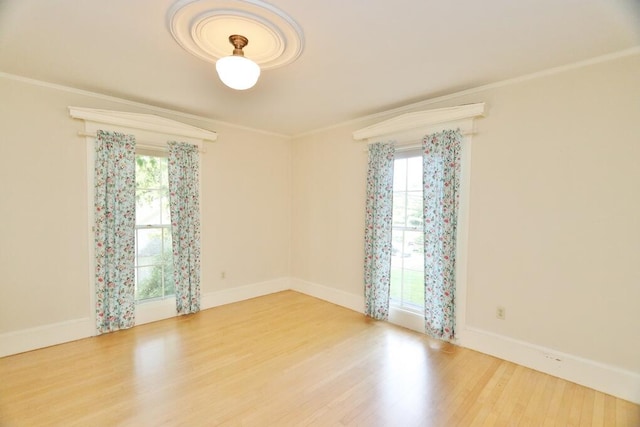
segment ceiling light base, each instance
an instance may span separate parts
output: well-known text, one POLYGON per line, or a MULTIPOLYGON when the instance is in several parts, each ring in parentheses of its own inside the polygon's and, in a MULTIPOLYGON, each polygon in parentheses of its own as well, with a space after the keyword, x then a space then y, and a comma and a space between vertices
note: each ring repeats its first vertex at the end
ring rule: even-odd
POLYGON ((167 16, 170 31, 177 43, 188 52, 204 60, 214 63, 228 54, 229 34, 241 34, 246 38, 252 43, 243 48, 244 54, 258 64, 262 70, 277 68, 293 62, 301 55, 304 48, 304 38, 302 29, 291 17, 271 4, 257 0, 178 0, 170 9, 167 16))
POLYGON ((241 35, 230 35, 229 42, 234 46, 233 55, 221 58, 216 63, 216 70, 222 82, 227 86, 236 90, 244 90, 249 89, 255 85, 260 75, 260 67, 253 61, 244 57, 243 49, 248 43, 248 39, 241 35))

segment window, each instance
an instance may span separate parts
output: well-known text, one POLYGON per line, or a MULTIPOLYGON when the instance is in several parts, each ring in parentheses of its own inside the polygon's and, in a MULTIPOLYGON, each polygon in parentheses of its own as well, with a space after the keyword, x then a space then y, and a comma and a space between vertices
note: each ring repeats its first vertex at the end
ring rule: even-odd
POLYGON ((137 152, 136 157, 136 227, 135 238, 136 244, 135 273, 136 298, 138 302, 166 297, 175 294, 172 267, 172 252, 168 181, 168 161, 165 153, 159 152, 137 152))
POLYGON ((413 150, 408 152, 397 152, 394 164, 392 248, 390 303, 397 307, 411 311, 424 312, 424 250, 423 217, 422 166, 422 158, 419 150, 413 150))

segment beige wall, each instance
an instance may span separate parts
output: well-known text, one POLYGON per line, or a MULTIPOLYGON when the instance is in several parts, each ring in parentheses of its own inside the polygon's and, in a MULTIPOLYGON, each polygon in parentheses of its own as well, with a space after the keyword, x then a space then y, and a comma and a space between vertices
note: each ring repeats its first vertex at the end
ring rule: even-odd
MULTIPOLYGON (((86 144, 76 133, 82 129, 82 122, 69 118, 67 106, 77 106, 156 114, 136 106, 0 78, 0 297, 0 333, 20 330, 90 317, 89 294, 88 223, 86 144)), ((290 142, 285 138, 178 116, 161 114, 169 118, 218 132, 219 141, 207 145, 208 152, 202 156, 202 294, 289 276, 291 179, 290 174, 290 142), (226 279, 220 279, 220 271, 226 271, 226 279)))
MULTIPOLYGON (((640 373, 640 269, 637 265, 640 252, 640 55, 636 55, 434 102, 419 109, 487 102, 488 117, 478 120, 471 151, 471 180, 467 275, 467 326, 640 373), (506 307, 506 320, 498 321, 494 315, 497 304, 506 307)), ((391 116, 370 119, 297 138, 293 143, 284 138, 164 113, 166 117, 219 132, 219 142, 209 145, 202 164, 202 202, 203 294, 207 294, 288 276, 361 298, 366 157, 363 145, 353 141, 350 132, 391 116)), ((155 113, 133 105, 0 78, 0 330, 0 334, 90 317, 86 166, 86 145, 77 135, 83 124, 68 117, 68 105, 148 113, 155 113)))
MULTIPOLYGON (((477 132, 472 141, 466 326, 640 373, 640 267, 640 55, 636 55, 459 96, 419 108, 426 109, 486 101, 488 108, 487 117, 477 121, 477 132), (506 307, 506 321, 494 318, 497 305, 506 307)), ((389 117, 381 117, 301 137, 293 142, 293 210, 292 277, 362 296, 365 170, 367 160, 362 146, 352 140, 351 132, 389 117)))
POLYGON ((365 186, 367 166, 367 154, 363 145, 354 142, 350 135, 352 128, 340 128, 335 130, 312 135, 294 142, 293 151, 292 260, 292 277, 334 288, 357 295, 363 295, 364 221, 365 186))

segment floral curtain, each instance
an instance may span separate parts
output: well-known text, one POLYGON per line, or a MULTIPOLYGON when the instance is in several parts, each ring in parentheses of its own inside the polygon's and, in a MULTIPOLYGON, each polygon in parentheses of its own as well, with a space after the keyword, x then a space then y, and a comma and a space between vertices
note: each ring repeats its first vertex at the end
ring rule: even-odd
POLYGON ((120 133, 98 130, 96 139, 95 156, 95 215, 95 258, 96 298, 96 324, 98 334, 109 332, 132 327, 135 321, 135 275, 134 271, 135 253, 135 139, 133 135, 125 135, 120 133))
POLYGON ((365 238, 365 267, 364 271, 365 287, 365 314, 375 319, 384 320, 388 319, 389 309, 390 277, 391 269, 393 184, 394 143, 376 143, 369 145, 369 154, 367 180, 365 238))
POLYGON ((194 313, 200 310, 200 229, 199 206, 199 154, 198 147, 192 144, 177 142, 169 142, 169 160, 168 165, 173 259, 173 265, 176 300, 176 307, 178 314, 185 314, 194 313))
POLYGON ((450 341, 454 338, 455 328, 455 313, 454 309, 456 236, 459 192, 460 160, 462 135, 459 130, 447 130, 424 137, 422 145, 423 151, 424 246, 425 266, 425 322, 426 332, 434 337, 450 341))

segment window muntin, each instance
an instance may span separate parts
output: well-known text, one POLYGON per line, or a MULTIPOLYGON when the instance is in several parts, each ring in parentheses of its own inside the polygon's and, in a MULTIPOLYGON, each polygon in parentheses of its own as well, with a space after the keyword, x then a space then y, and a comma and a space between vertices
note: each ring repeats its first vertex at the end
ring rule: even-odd
POLYGON ((136 246, 135 271, 136 301, 141 302, 149 300, 164 298, 175 294, 172 265, 172 251, 168 180, 168 160, 165 153, 151 153, 145 152, 136 154, 136 227, 135 234, 136 246))
POLYGON ((392 251, 390 290, 390 303, 394 306, 411 311, 424 312, 424 249, 423 216, 422 165, 422 159, 419 150, 405 153, 398 153, 394 162, 393 202, 392 251))

